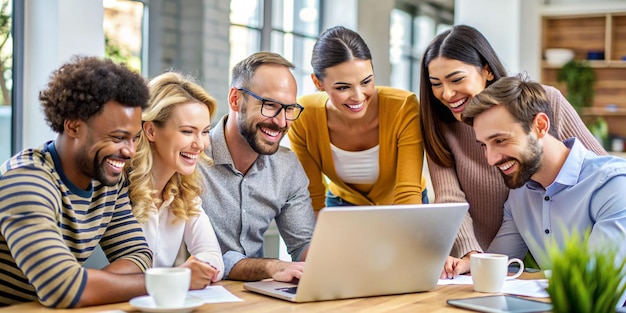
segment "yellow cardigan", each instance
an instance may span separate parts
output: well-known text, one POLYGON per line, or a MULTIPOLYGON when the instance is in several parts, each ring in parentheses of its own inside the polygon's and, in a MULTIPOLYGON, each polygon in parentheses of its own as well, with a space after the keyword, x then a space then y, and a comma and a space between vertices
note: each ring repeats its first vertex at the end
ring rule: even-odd
POLYGON ((328 178, 330 192, 355 205, 374 205, 420 203, 423 199, 421 193, 426 187, 426 183, 422 176, 424 150, 419 118, 419 105, 416 95, 410 92, 389 87, 377 86, 379 106, 379 177, 367 194, 363 194, 341 180, 335 170, 327 125, 326 104, 328 96, 324 91, 301 97, 297 101, 306 108, 298 119, 292 123, 288 134, 291 147, 298 157, 310 181, 309 187, 313 208, 317 211, 325 206, 326 181, 324 175, 328 178))

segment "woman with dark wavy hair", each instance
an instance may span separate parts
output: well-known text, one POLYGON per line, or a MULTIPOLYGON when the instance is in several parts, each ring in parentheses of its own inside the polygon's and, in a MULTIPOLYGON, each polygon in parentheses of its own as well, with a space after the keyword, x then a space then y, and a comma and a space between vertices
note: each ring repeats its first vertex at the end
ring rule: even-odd
MULTIPOLYGON (((470 206, 469 212, 461 227, 453 248, 452 255, 461 259, 449 258, 442 274, 442 278, 456 276, 461 273, 469 271, 469 255, 486 250, 498 231, 502 222, 504 203, 509 192, 497 168, 488 164, 481 146, 477 143, 474 130, 469 126, 461 122, 461 113, 470 99, 492 83, 507 75, 506 70, 488 41, 477 29, 464 25, 457 25, 435 37, 426 50, 422 59, 420 74, 421 125, 429 170, 437 203, 452 202, 468 202, 470 206)), ((599 154, 607 154, 588 130, 576 112, 559 91, 553 87, 544 86, 554 112, 553 128, 556 137, 562 140, 571 137, 577 137, 591 150, 599 154)))

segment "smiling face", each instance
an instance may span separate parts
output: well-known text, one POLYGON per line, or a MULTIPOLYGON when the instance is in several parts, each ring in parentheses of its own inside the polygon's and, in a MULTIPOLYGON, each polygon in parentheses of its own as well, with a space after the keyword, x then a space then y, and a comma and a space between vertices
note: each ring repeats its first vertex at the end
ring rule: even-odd
POLYGON ((329 105, 331 105, 341 114, 349 118, 359 118, 364 116, 377 94, 375 88, 373 70, 372 65, 370 60, 353 59, 325 69, 325 75, 323 81, 318 80, 313 74, 312 76, 313 80, 318 89, 326 91, 329 97, 329 105))
MULTIPOLYGON (((274 153, 278 150, 281 140, 288 130, 292 121, 286 120, 284 108, 281 110, 276 117, 266 117, 261 114, 262 102, 240 90, 231 89, 230 96, 237 105, 230 107, 237 110, 237 116, 239 133, 256 153, 269 155, 274 153)), ((257 95, 265 99, 271 100, 285 104, 296 104, 297 90, 295 79, 289 68, 281 65, 276 65, 264 64, 257 68, 248 89, 257 95)))
POLYGON ((78 186, 86 186, 92 178, 107 186, 112 186, 118 183, 125 164, 135 153, 135 142, 141 127, 141 107, 126 107, 115 101, 109 101, 104 106, 100 114, 94 117, 88 122, 79 122, 86 126, 87 131, 80 135, 80 147, 75 156, 77 169, 82 176, 81 178, 70 179, 78 186))
POLYGON ((189 102, 183 103, 175 104, 169 117, 162 125, 158 126, 153 122, 144 122, 144 131, 148 139, 152 143, 153 153, 153 169, 158 169, 159 172, 169 179, 175 173, 179 173, 182 175, 191 175, 195 169, 199 156, 210 143, 209 137, 210 123, 210 114, 207 106, 198 102, 189 102))
POLYGON ((450 109, 457 120, 461 121, 461 113, 469 100, 484 89, 489 81, 494 79, 493 75, 486 67, 482 69, 473 65, 458 60, 441 57, 437 57, 428 64, 429 79, 434 96, 450 109))
POLYGON ((538 172, 542 164, 541 160, 543 151, 542 147, 533 131, 527 134, 520 123, 514 119, 504 106, 498 105, 487 110, 475 117, 473 126, 476 134, 477 141, 479 141, 484 150, 485 155, 489 164, 497 167, 505 180, 505 184, 510 188, 518 188, 524 185, 534 174, 538 172))

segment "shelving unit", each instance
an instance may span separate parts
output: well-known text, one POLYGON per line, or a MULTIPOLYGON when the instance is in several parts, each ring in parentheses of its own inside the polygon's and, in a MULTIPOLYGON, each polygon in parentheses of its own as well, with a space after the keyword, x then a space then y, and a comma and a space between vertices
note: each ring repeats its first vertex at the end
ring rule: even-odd
MULTIPOLYGON (((565 48, 574 50, 576 60, 587 59, 587 53, 591 51, 604 51, 604 59, 589 61, 596 74, 597 80, 595 87, 594 103, 583 111, 583 118, 587 119, 597 116, 602 116, 607 120, 610 134, 626 137, 626 10, 606 12, 597 12, 589 14, 571 13, 557 13, 551 12, 542 14, 542 52, 549 48, 565 48)), ((541 68, 541 82, 559 88, 563 94, 567 95, 567 90, 564 84, 557 82, 557 73, 560 67, 543 61, 541 68)))

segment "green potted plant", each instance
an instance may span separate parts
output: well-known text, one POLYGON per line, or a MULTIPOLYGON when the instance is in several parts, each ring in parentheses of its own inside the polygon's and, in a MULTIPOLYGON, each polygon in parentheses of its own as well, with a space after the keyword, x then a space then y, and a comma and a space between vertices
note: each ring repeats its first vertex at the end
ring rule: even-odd
POLYGON ((603 147, 607 148, 608 144, 608 126, 606 120, 600 116, 588 116, 586 117, 582 115, 584 107, 588 107, 593 105, 593 101, 595 94, 595 87, 596 77, 594 69, 590 66, 589 62, 584 60, 571 60, 564 64, 557 73, 557 78, 558 82, 565 83, 567 89, 566 98, 582 118, 592 134, 594 135, 603 147))
POLYGON ((579 114, 582 112, 582 107, 592 106, 595 93, 594 88, 596 80, 596 76, 588 61, 580 60, 570 60, 557 72, 557 81, 565 83, 567 89, 566 98, 579 114))
POLYGON ((614 241, 615 245, 591 246, 589 242, 589 230, 583 236, 575 232, 566 240, 564 246, 559 247, 554 241, 549 247, 547 254, 550 266, 547 291, 550 296, 553 307, 553 312, 615 312, 620 297, 626 290, 626 260, 618 258, 617 248, 622 242, 614 241))

